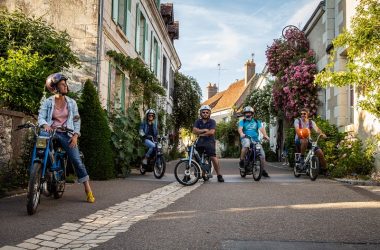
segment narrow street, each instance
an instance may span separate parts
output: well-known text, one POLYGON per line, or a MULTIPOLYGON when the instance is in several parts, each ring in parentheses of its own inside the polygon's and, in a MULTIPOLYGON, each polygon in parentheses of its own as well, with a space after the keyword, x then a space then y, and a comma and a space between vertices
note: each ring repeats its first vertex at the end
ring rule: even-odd
POLYGON ((201 181, 191 187, 184 187, 176 182, 173 174, 174 160, 168 164, 167 174, 160 180, 156 180, 151 172, 142 177, 136 170, 129 178, 107 181, 93 181, 93 187, 97 203, 91 204, 85 202, 82 186, 70 183, 62 199, 58 200, 42 197, 37 213, 31 217, 27 215, 25 205, 25 195, 0 199, 0 216, 1 220, 0 249, 34 249, 45 247, 44 249, 64 248, 129 249, 380 249, 380 195, 356 186, 347 185, 321 177, 314 182, 306 177, 295 178, 290 170, 278 163, 268 166, 269 177, 256 182, 250 176, 243 179, 237 172, 237 159, 222 159, 222 164, 225 183, 217 183, 215 176, 208 184, 201 181))

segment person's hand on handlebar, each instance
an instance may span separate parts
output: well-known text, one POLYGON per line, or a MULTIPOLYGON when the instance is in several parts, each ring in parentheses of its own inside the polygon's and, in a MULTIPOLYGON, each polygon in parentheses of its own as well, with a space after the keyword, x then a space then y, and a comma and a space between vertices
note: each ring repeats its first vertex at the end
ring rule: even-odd
POLYGON ((52 132, 53 130, 54 129, 49 126, 50 125, 45 124, 44 123, 43 128, 46 132, 52 132))

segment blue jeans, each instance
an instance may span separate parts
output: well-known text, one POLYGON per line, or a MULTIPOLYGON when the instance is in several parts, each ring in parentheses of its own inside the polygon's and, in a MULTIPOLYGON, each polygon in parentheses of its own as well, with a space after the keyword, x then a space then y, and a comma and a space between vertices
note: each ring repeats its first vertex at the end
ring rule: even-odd
POLYGON ((69 148, 70 141, 69 143, 70 138, 67 134, 66 132, 56 132, 55 137, 60 143, 67 153, 69 159, 73 165, 75 169, 76 174, 78 178, 78 183, 82 183, 89 180, 89 177, 85 166, 82 161, 80 157, 80 154, 78 146, 73 148, 69 148))
POLYGON ((145 139, 144 141, 144 145, 148 147, 148 150, 146 154, 145 153, 145 157, 148 157, 146 158, 150 157, 150 156, 152 153, 155 147, 155 143, 148 139, 145 139))

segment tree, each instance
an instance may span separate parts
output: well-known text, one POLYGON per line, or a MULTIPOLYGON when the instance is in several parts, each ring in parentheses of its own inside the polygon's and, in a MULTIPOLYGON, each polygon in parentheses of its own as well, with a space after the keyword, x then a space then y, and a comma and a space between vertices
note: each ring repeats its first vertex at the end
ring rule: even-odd
POLYGON ((175 74, 174 84, 173 103, 172 120, 175 133, 175 147, 178 143, 178 137, 180 128, 191 130, 195 120, 196 120, 199 115, 198 111, 202 95, 201 89, 197 81, 193 77, 185 75, 179 72, 175 74))
POLYGON ((29 114, 33 114, 37 113, 39 106, 39 102, 42 97, 45 79, 50 73, 61 71, 65 68, 78 65, 78 59, 74 54, 70 47, 70 38, 66 32, 58 32, 52 27, 40 19, 36 19, 30 18, 19 12, 10 13, 6 11, 0 11, 0 106, 23 112, 29 114))
POLYGON ((330 61, 325 71, 320 72, 316 77, 316 82, 324 87, 333 85, 338 86, 343 86, 350 85, 355 86, 359 94, 365 96, 364 100, 359 101, 359 106, 380 118, 380 55, 379 51, 380 47, 380 6, 378 0, 361 0, 356 9, 356 13, 351 22, 351 30, 346 30, 337 36, 333 41, 333 49, 330 61), (332 72, 336 54, 339 48, 347 48, 347 58, 346 71, 332 72))
POLYGON ((79 104, 79 110, 81 117, 81 128, 80 147, 85 157, 84 162, 89 171, 90 177, 94 179, 108 179, 114 177, 114 169, 113 154, 110 143, 111 139, 111 134, 106 115, 101 106, 98 95, 94 86, 90 80, 87 80, 84 86, 81 98, 79 104))
POLYGON ((268 83, 270 84, 265 85, 263 89, 256 89, 245 99, 244 106, 248 105, 254 107, 255 111, 255 117, 267 123, 271 122, 270 121, 270 115, 274 108, 273 106, 272 93, 273 86, 273 82, 268 83))

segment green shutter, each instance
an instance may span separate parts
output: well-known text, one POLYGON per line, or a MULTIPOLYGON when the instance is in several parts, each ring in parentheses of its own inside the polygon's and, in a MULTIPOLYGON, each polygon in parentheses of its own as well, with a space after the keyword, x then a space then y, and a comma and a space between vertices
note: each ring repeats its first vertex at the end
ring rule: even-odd
POLYGON ((135 49, 138 53, 139 49, 139 42, 140 26, 140 14, 139 5, 137 2, 136 9, 136 22, 135 39, 135 49))
POLYGON ((126 35, 129 41, 130 39, 131 41, 132 34, 131 34, 132 29, 131 25, 132 21, 131 8, 131 1, 133 0, 128 0, 127 5, 127 14, 126 31, 126 35))
POLYGON ((122 78, 121 90, 120 101, 120 105, 123 112, 124 114, 125 112, 125 91, 126 87, 125 89, 126 81, 125 76, 123 73, 122 78))
POLYGON ((111 92, 111 71, 112 67, 111 62, 109 62, 108 75, 108 82, 107 97, 107 112, 111 111, 110 110, 110 106, 111 92))
POLYGON ((118 2, 120 1, 116 0, 112 0, 112 17, 113 21, 117 23, 118 19, 118 5, 119 3, 118 2))

